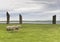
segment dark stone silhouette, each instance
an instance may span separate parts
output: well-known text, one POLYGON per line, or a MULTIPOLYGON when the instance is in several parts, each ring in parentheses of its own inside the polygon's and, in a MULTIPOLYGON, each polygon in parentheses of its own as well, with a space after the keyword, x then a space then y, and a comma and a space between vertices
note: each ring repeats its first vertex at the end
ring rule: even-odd
POLYGON ((53 18, 52 24, 56 24, 56 15, 54 15, 53 18))
POLYGON ((9 24, 10 16, 8 12, 6 13, 7 19, 7 24, 9 24))
POLYGON ((22 16, 23 15, 19 14, 19 24, 22 24, 22 16))

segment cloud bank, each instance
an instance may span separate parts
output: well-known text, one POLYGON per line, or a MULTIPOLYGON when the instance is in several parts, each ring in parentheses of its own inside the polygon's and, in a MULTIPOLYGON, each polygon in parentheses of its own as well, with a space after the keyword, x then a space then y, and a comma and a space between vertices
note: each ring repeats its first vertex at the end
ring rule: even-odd
MULTIPOLYGON (((60 20, 60 0, 0 0, 0 10, 5 10, 5 13, 6 11, 9 11, 10 14, 13 19, 17 19, 18 20, 17 18, 18 18, 18 15, 16 15, 16 14, 22 14, 23 17, 23 20, 52 20, 52 17, 53 15, 57 15, 57 20, 60 20), (15 14, 15 15, 13 16, 12 14, 15 14), (14 16, 16 16, 16 18, 14 16), (13 17, 14 17, 14 18, 13 17)), ((4 14, 1 13, 1 16, 0 17, 4 17, 4 14)), ((0 11, 1 12, 1 11, 0 11)))

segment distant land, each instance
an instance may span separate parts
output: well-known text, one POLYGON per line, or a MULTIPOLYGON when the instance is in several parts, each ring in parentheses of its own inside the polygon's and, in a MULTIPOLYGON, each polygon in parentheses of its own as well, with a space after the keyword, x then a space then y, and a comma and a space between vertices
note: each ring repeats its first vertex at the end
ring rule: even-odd
MULTIPOLYGON (((28 21, 24 20, 26 21, 22 21, 23 23, 34 24, 52 24, 52 21, 51 20, 47 21, 49 20, 42 21, 38 20, 40 21, 35 20, 37 21, 28 21)), ((10 23, 19 23, 19 21, 10 21, 10 23)), ((2 23, 4 23, 5 25, 6 21, 0 21, 0 25, 2 23)), ((60 21, 56 21, 56 24, 60 24, 60 21)))
MULTIPOLYGON (((32 22, 38 22, 43 21, 41 22, 47 21, 45 22, 50 21, 51 22, 53 20, 22 20, 27 22, 31 21, 32 22)), ((13 21, 9 21, 12 22, 20 22, 17 20, 11 20, 13 21)), ((1 22, 7 22, 5 21, 0 21, 1 22)), ((56 21, 60 21, 60 20, 56 20, 56 21)))

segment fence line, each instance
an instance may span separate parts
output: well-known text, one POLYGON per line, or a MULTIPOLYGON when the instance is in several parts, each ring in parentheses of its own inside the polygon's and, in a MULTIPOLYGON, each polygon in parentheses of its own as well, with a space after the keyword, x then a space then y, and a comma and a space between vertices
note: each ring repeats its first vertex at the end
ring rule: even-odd
MULTIPOLYGON (((7 19, 7 24, 9 24, 10 18, 10 16, 8 12, 6 13, 7 19)), ((22 16, 23 15, 19 14, 19 24, 22 24, 22 16)))
MULTIPOLYGON (((6 24, 9 24, 10 20, 10 16, 8 12, 6 12, 7 19, 6 24)), ((56 15, 53 15, 52 18, 52 24, 56 24, 56 15)), ((23 15, 19 14, 19 24, 22 24, 22 16, 23 15)))

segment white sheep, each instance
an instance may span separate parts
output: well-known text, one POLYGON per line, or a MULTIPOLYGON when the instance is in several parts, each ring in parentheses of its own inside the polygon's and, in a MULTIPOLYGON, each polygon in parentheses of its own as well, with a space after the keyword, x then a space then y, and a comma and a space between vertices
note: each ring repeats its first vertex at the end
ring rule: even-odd
POLYGON ((12 26, 7 26, 7 31, 14 31, 14 30, 18 31, 19 29, 20 27, 21 29, 21 25, 15 25, 17 26, 14 25, 12 26))

